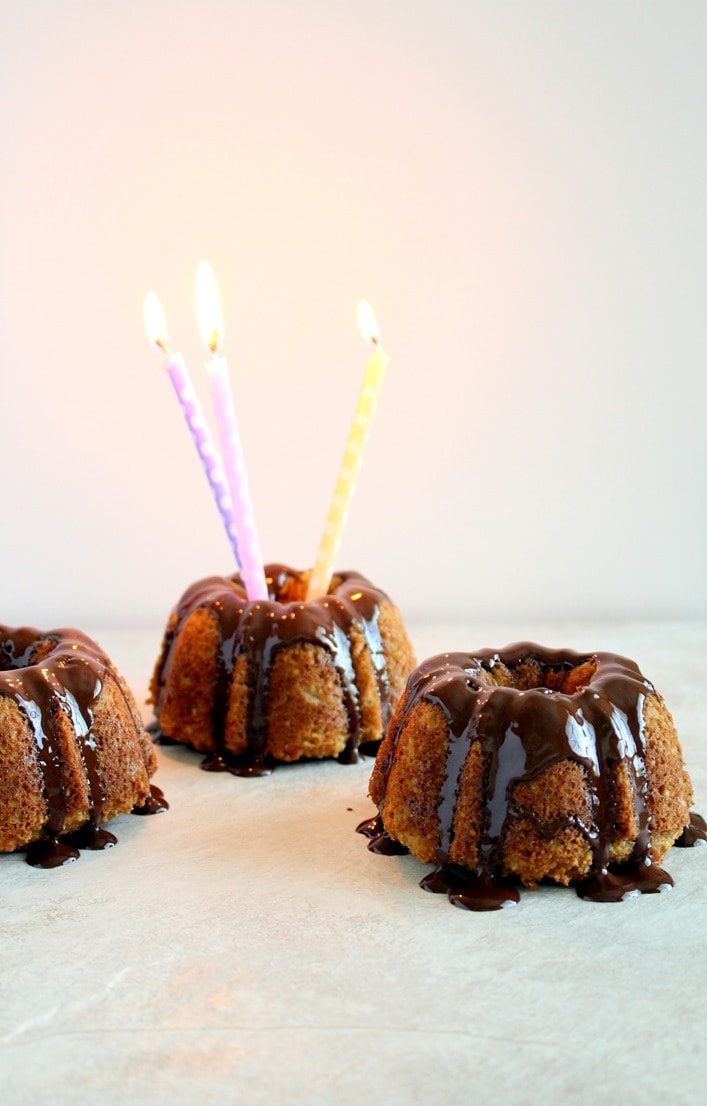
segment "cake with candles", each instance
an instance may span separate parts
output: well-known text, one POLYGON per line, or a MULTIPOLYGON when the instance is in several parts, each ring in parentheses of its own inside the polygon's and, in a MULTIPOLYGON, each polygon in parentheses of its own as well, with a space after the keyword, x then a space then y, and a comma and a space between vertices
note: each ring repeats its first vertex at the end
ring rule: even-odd
POLYGON ((313 570, 303 573, 279 564, 263 565, 226 359, 222 355, 223 319, 217 285, 209 264, 203 261, 196 272, 195 299, 200 332, 208 354, 207 371, 220 447, 213 440, 183 358, 169 348, 165 318, 155 293, 149 292, 144 303, 147 339, 166 356, 165 364, 213 494, 238 567, 237 575, 209 577, 190 586, 171 613, 150 687, 160 739, 184 743, 207 755, 202 767, 248 775, 266 774, 279 762, 332 757, 353 762, 362 746, 379 742, 415 660, 399 611, 385 594, 356 572, 334 573, 334 565, 389 358, 383 350, 375 316, 365 300, 358 307, 359 328, 370 346, 361 392, 313 570))
POLYGON ((335 757, 345 762, 356 761, 360 747, 380 741, 415 661, 400 612, 387 596, 357 572, 337 572, 325 594, 307 599, 310 575, 279 564, 265 565, 268 599, 249 602, 240 576, 213 576, 191 585, 171 613, 150 688, 157 722, 163 737, 207 754, 202 767, 245 775, 265 775, 279 762, 335 757))
POLYGON ((474 910, 499 908, 519 901, 514 880, 534 889, 543 880, 575 885, 581 898, 615 902, 638 893, 665 890, 673 881, 658 865, 672 843, 689 844, 705 836, 705 825, 698 815, 689 815, 692 792, 674 723, 664 701, 633 661, 608 653, 579 654, 520 643, 502 650, 444 654, 427 659, 412 673, 378 754, 370 782, 370 793, 379 815, 358 827, 374 852, 410 852, 420 860, 438 866, 420 884, 427 890, 446 893, 454 904, 474 910))
POLYGON ((80 848, 101 849, 116 843, 116 837, 101 826, 123 812, 154 813, 167 808, 163 795, 149 782, 157 766, 154 749, 142 722, 131 692, 105 653, 90 639, 77 630, 66 629, 43 632, 27 627, 16 629, 0 625, 0 853, 26 848, 28 863, 38 867, 54 867, 76 859, 80 848))

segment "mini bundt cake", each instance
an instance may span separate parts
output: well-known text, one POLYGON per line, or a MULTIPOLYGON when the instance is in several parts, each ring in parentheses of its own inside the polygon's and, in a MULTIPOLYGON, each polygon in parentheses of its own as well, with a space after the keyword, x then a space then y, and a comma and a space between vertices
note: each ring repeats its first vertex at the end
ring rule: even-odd
MULTIPOLYGON (((576 884, 581 897, 614 902, 635 893, 662 890, 673 880, 656 865, 690 823, 691 788, 674 723, 660 695, 632 661, 609 653, 577 654, 523 643, 499 651, 444 654, 427 659, 412 674, 376 760, 368 791, 380 814, 360 827, 375 852, 409 851, 421 861, 439 865, 421 884, 428 890, 446 892, 455 904, 471 909, 493 909, 519 901, 513 877, 533 889, 543 879, 576 884)), ((693 832, 704 838, 699 816, 694 816, 693 832)))
POLYGON ((270 600, 249 603, 239 576, 208 578, 191 585, 171 614, 150 689, 156 717, 163 736, 208 754, 201 767, 244 775, 266 775, 276 763, 333 756, 348 762, 356 760, 359 746, 380 740, 415 661, 400 613, 387 597, 356 572, 337 573, 326 597, 304 602, 309 575, 275 563, 265 566, 270 600))
POLYGON ((100 849, 115 844, 117 838, 99 826, 122 812, 154 813, 167 807, 163 796, 149 781, 157 766, 154 748, 144 728, 130 690, 101 649, 81 632, 70 628, 45 632, 26 627, 15 629, 0 625, 0 853, 27 847, 27 862, 38 867, 54 867, 78 858, 78 847, 100 849))

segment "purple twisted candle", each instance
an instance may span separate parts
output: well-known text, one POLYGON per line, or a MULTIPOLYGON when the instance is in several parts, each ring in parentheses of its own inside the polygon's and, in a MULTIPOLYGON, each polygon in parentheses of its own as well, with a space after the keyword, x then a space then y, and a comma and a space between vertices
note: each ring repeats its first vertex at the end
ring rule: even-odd
POLYGON ((213 355, 207 363, 208 377, 227 479, 230 489, 234 520, 239 542, 241 573, 248 600, 252 602, 268 599, 268 592, 252 504, 226 359, 217 352, 223 333, 223 324, 217 286, 209 264, 202 261, 197 272, 195 295, 198 322, 204 343, 213 355))
POLYGON ((194 389, 182 354, 171 352, 166 341, 166 324, 160 303, 155 293, 150 291, 145 298, 144 317, 148 340, 166 355, 165 367, 186 420, 221 517, 239 569, 242 567, 231 495, 221 459, 214 443, 199 400, 194 389))

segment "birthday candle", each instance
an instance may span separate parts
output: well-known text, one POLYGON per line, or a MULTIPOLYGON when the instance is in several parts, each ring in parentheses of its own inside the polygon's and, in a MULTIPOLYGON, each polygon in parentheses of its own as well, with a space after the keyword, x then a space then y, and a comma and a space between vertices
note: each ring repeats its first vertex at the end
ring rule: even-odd
POLYGON ((363 384, 327 518, 318 553, 308 587, 307 601, 326 595, 329 587, 335 561, 341 541, 364 452, 370 433, 379 395, 389 360, 382 347, 380 335, 373 311, 367 302, 361 301, 358 306, 358 322, 363 337, 371 342, 373 347, 367 362, 363 384))
POLYGON ((158 298, 152 290, 146 294, 144 306, 144 322, 149 341, 166 355, 165 367, 173 386, 198 453, 229 539, 237 564, 240 569, 240 559, 237 534, 233 512, 231 496, 222 463, 209 430, 199 399, 195 392, 182 354, 171 351, 167 343, 167 329, 164 314, 158 298))
POLYGON ((249 601, 268 599, 268 591, 255 521, 226 359, 218 353, 223 335, 223 322, 219 295, 213 273, 207 262, 202 261, 197 270, 195 293, 197 317, 203 342, 212 354, 207 364, 209 384, 233 509, 233 518, 237 534, 240 555, 241 575, 249 601))

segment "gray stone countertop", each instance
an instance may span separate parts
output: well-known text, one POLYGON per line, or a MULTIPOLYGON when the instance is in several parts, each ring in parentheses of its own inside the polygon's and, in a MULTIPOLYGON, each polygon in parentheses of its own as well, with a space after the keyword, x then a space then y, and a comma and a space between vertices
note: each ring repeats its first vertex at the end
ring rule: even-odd
MULTIPOLYGON (((523 893, 518 908, 487 914, 468 913, 417 887, 426 868, 410 857, 373 856, 353 828, 373 811, 366 790, 372 764, 311 763, 283 768, 263 780, 200 772, 198 755, 184 748, 160 747, 157 781, 169 798, 170 812, 153 818, 120 817, 112 824, 120 844, 106 853, 84 852, 77 863, 51 871, 32 870, 20 854, 0 857, 0 1099, 9 1106, 212 1104, 456 1104, 702 1104, 707 1083, 706 964, 707 848, 672 850, 663 863, 676 882, 673 891, 614 904, 584 902, 570 889, 547 887, 523 893)), ((695 807, 707 815, 707 623, 569 623, 561 624, 412 626, 411 635, 420 658, 436 652, 504 645, 519 638, 578 649, 609 649, 631 656, 662 693, 676 721, 695 789, 695 807)), ((144 702, 160 631, 93 631, 144 702)))

